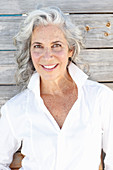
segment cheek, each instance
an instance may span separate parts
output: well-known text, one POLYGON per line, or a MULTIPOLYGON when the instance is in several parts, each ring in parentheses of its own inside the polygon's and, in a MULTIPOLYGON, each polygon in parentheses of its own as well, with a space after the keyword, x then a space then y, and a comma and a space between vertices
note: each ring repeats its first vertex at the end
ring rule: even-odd
POLYGON ((64 63, 65 64, 66 63, 67 65, 68 59, 68 55, 66 51, 60 51, 62 52, 58 52, 57 55, 60 61, 64 63))
POLYGON ((61 50, 63 51, 59 51, 55 52, 57 57, 58 56, 60 57, 58 58, 67 59, 68 59, 68 55, 67 51, 61 50))
POLYGON ((40 57, 40 53, 31 51, 31 57, 35 59, 38 59, 40 57))
POLYGON ((31 59, 33 64, 35 68, 35 70, 39 62, 40 56, 39 58, 40 55, 36 52, 31 52, 31 59))

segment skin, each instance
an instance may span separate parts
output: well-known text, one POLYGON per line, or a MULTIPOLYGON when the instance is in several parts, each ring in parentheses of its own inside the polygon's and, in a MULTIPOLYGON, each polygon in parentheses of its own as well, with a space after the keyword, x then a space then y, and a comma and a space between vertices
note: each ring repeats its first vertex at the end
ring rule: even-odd
POLYGON ((73 52, 72 50, 69 50, 67 41, 63 33, 57 26, 53 25, 49 25, 47 26, 43 26, 35 27, 34 31, 33 31, 31 39, 31 56, 33 64, 36 70, 39 74, 41 79, 41 87, 40 85, 41 96, 47 108, 57 122, 60 128, 62 127, 66 117, 77 98, 77 87, 75 83, 72 79, 67 70, 68 58, 72 56, 73 52))

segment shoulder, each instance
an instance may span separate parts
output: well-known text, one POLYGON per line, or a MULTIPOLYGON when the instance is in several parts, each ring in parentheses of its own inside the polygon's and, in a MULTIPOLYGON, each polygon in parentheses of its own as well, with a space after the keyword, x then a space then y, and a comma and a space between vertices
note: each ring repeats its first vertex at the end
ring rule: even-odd
POLYGON ((1 118, 2 118, 1 120, 5 122, 4 125, 6 122, 6 125, 3 126, 7 126, 7 124, 8 124, 11 129, 11 130, 16 138, 22 137, 21 136, 21 135, 23 131, 23 128, 25 131, 26 123, 26 109, 28 94, 28 89, 27 89, 23 91, 13 97, 4 104, 1 109, 1 118))
POLYGON ((13 97, 4 104, 1 109, 1 112, 6 112, 8 116, 12 117, 16 117, 21 116, 21 113, 22 115, 24 111, 25 113, 25 107, 27 102, 28 94, 28 89, 25 90, 19 93, 13 97))
POLYGON ((104 92, 108 92, 109 94, 109 92, 112 93, 113 93, 113 92, 110 88, 105 85, 101 83, 98 83, 98 82, 87 79, 84 85, 84 87, 94 89, 92 90, 97 90, 98 91, 99 90, 104 92))
POLYGON ((15 104, 17 108, 18 106, 25 103, 26 102, 26 98, 28 95, 28 89, 25 89, 25 90, 19 93, 6 102, 6 105, 11 106, 15 106, 15 104))
POLYGON ((90 94, 91 94, 97 97, 99 101, 100 100, 102 101, 100 102, 105 102, 106 100, 107 104, 109 100, 113 102, 113 90, 108 87, 105 85, 101 83, 95 82, 97 81, 87 80, 86 83, 85 83, 83 88, 90 94))

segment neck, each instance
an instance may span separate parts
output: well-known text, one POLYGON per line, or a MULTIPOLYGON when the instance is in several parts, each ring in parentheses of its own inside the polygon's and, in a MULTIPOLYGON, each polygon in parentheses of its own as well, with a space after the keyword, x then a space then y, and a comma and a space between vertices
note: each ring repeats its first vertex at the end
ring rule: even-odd
POLYGON ((55 80, 50 80, 52 81, 48 80, 45 80, 41 79, 41 83, 40 87, 41 95, 49 94, 52 95, 61 95, 63 94, 68 90, 74 85, 74 83, 70 75, 69 74, 68 72, 66 76, 61 76, 63 77, 58 78, 55 80))

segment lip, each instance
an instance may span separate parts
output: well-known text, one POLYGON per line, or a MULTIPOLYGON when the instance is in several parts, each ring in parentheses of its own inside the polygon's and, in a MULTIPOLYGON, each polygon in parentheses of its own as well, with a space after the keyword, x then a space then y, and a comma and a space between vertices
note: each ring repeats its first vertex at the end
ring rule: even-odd
POLYGON ((49 72, 55 70, 59 64, 50 64, 48 65, 41 65, 41 66, 44 70, 49 72))

